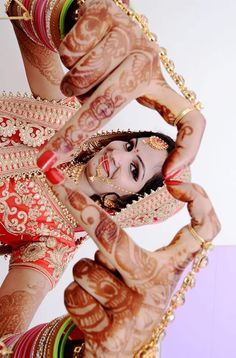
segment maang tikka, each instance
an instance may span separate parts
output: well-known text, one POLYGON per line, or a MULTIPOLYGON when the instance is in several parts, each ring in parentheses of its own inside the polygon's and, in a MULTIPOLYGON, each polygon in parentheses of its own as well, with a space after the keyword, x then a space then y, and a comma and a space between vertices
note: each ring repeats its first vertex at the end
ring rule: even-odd
POLYGON ((162 139, 157 136, 150 136, 150 137, 143 139, 143 143, 147 144, 152 148, 160 151, 167 150, 168 148, 168 144, 162 139))

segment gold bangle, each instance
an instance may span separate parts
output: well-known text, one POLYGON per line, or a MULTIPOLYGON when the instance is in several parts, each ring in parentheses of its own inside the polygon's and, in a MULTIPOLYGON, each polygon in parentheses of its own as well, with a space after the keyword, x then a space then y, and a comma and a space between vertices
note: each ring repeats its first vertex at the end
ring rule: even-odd
MULTIPOLYGON (((28 21, 32 19, 32 18, 29 13, 29 12, 22 3, 18 0, 14 0, 18 5, 24 12, 23 12, 22 16, 14 16, 0 17, 0 20, 23 20, 28 21)), ((7 13, 11 4, 13 0, 6 0, 5 5, 5 12, 7 13)))
POLYGON ((187 227, 190 233, 199 243, 200 240, 201 246, 201 247, 205 249, 209 249, 213 246, 212 243, 205 240, 199 235, 191 225, 190 223, 187 227))
POLYGON ((173 125, 176 126, 177 126, 177 125, 183 118, 183 117, 192 111, 196 110, 194 109, 196 108, 187 108, 185 109, 179 113, 175 120, 174 119, 173 125))

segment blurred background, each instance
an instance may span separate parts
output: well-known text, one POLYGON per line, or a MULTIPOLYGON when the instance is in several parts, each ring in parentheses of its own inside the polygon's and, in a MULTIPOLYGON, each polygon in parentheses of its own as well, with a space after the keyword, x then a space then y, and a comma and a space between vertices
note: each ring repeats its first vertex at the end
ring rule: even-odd
MULTIPOLYGON (((236 330, 234 323, 236 316, 235 300, 236 250, 236 235, 234 226, 235 204, 236 167, 235 160, 236 124, 234 104, 236 46, 235 41, 235 24, 236 4, 235 0, 176 0, 133 0, 132 5, 137 11, 146 15, 149 20, 150 29, 157 34, 159 44, 167 49, 169 57, 175 62, 177 72, 185 77, 187 86, 196 92, 199 100, 203 102, 205 108, 203 112, 207 120, 207 126, 200 150, 192 168, 193 181, 202 185, 209 194, 222 224, 222 230, 215 242, 217 246, 210 256, 210 266, 199 275, 196 288, 187 294, 187 303, 178 312, 175 322, 169 327, 167 336, 163 342, 161 353, 161 358, 199 358, 235 358, 234 341, 236 330)), ((29 92, 20 53, 9 21, 0 21, 0 90, 16 92, 29 92)), ((122 111, 106 128, 118 129, 149 129, 163 132, 175 137, 176 130, 164 123, 157 113, 147 109, 134 102, 122 111)), ((32 325, 47 321, 65 312, 63 304, 63 290, 72 280, 71 271, 74 263, 81 257, 93 257, 96 247, 91 240, 87 240, 78 251, 57 287, 47 296, 33 320, 32 325)), ((186 208, 163 224, 128 230, 129 234, 143 247, 152 250, 167 244, 178 230, 190 220, 186 208)), ((8 261, 0 256, 0 280, 3 280, 8 268, 8 261)), ((0 1, 0 14, 4 14, 4 0, 0 1)), ((174 86, 170 79, 170 84, 174 86)))

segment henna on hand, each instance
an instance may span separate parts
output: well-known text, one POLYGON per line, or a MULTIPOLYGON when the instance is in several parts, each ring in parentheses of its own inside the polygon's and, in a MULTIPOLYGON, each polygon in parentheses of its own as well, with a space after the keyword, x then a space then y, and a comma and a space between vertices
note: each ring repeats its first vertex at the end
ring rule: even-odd
POLYGON ((67 95, 75 95, 84 99, 88 92, 92 95, 76 114, 50 141, 42 151, 53 151, 56 155, 55 165, 67 160, 70 156, 83 141, 95 131, 100 129, 128 103, 144 93, 145 89, 152 79, 153 73, 159 70, 158 46, 154 43, 149 41, 138 25, 134 22, 111 0, 93 0, 85 3, 83 15, 61 44, 59 51, 63 61, 70 69, 63 80, 61 85, 63 92, 67 95))
MULTIPOLYGON (((141 248, 131 240, 125 231, 118 227, 108 215, 89 198, 79 192, 75 184, 68 178, 63 183, 54 187, 54 191, 78 222, 94 240, 102 254, 106 257, 105 265, 91 260, 82 260, 74 267, 74 277, 73 290, 69 287, 65 294, 65 303, 72 317, 85 334, 86 352, 91 355, 99 354, 109 357, 130 356, 142 346, 150 337, 153 329, 159 325, 172 294, 183 271, 201 248, 201 243, 193 237, 187 228, 183 227, 168 246, 154 252, 149 252, 141 248), (82 295, 84 302, 81 310, 73 298, 73 292, 86 292, 82 295)), ((168 189, 177 199, 187 202, 194 229, 206 240, 212 240, 221 228, 211 203, 205 191, 199 185, 187 183, 179 183, 179 185, 168 185, 168 189)), ((75 293, 75 298, 79 295, 75 293)))

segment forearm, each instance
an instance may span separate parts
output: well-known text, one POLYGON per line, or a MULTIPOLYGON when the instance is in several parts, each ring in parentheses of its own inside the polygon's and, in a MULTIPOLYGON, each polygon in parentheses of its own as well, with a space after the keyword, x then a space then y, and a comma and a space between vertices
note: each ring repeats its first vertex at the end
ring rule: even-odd
POLYGON ((65 97, 60 90, 60 84, 64 74, 61 64, 60 59, 58 54, 51 51, 45 47, 36 44, 29 39, 18 27, 14 26, 15 33, 17 38, 21 53, 25 68, 25 70, 29 85, 33 94, 35 97, 39 96, 44 99, 51 100, 59 100, 65 97))
MULTIPOLYGON (((156 93, 141 98, 137 100, 143 104, 158 111, 158 112, 168 123, 173 124, 178 115, 186 108, 192 108, 193 106, 186 98, 179 94, 173 89, 168 85, 163 86, 157 86, 155 90, 151 93, 156 93)), ((190 112, 186 115, 186 119, 193 118, 205 122, 205 119, 201 112, 197 110, 190 112)))
POLYGON ((26 331, 38 307, 45 296, 50 289, 49 281, 41 274, 33 270, 25 268, 15 268, 10 270, 10 271, 3 283, 0 290, 0 337, 9 334, 13 334, 26 331))

